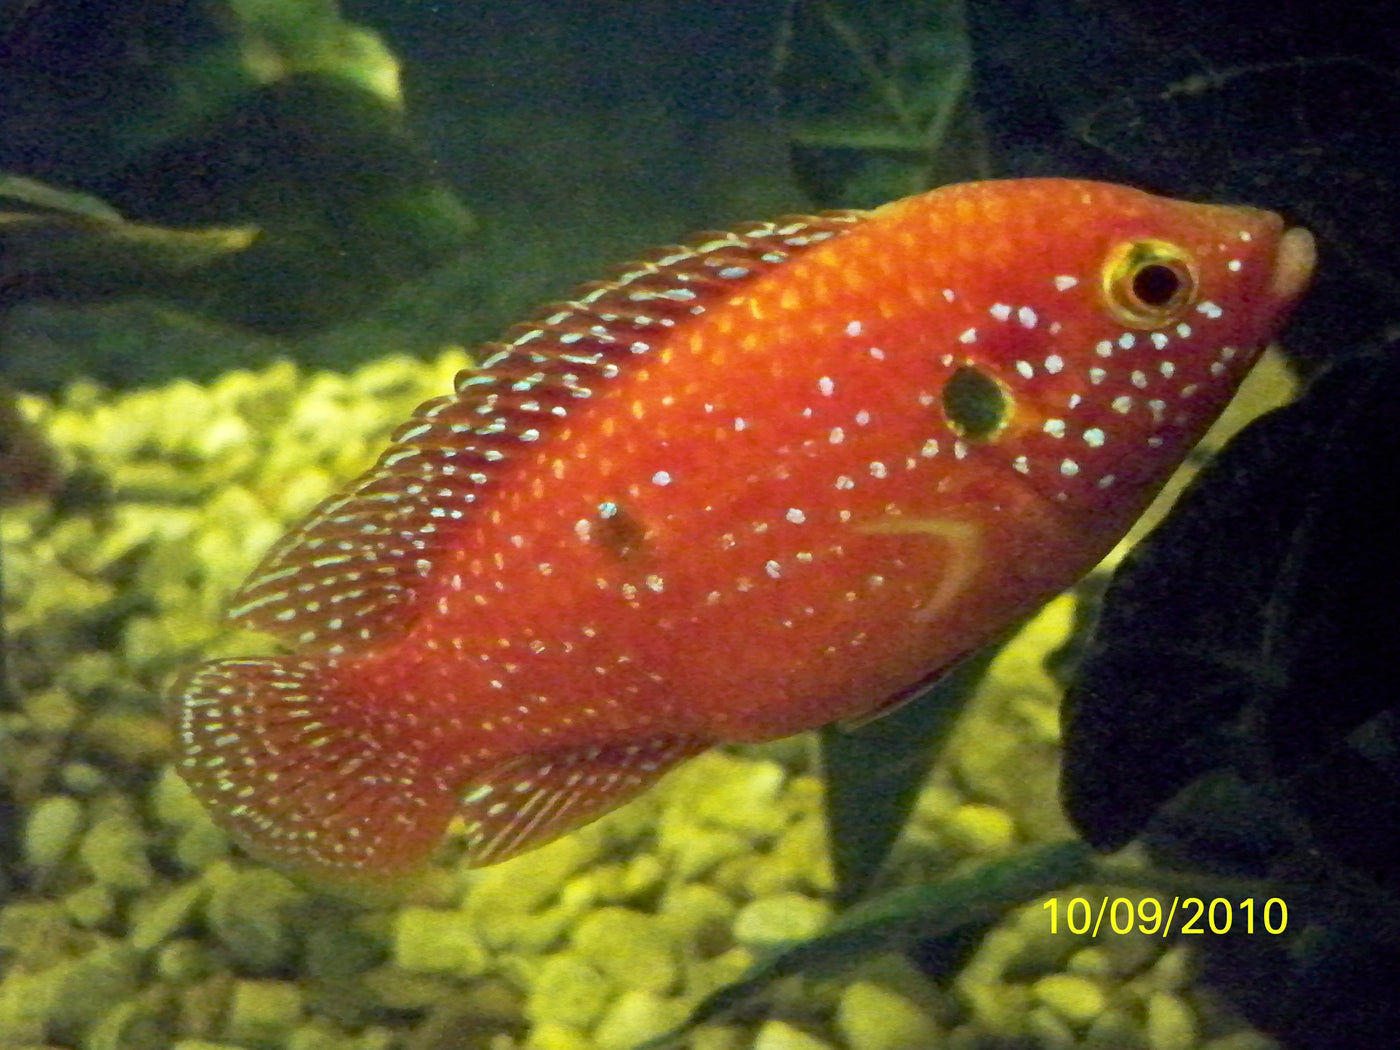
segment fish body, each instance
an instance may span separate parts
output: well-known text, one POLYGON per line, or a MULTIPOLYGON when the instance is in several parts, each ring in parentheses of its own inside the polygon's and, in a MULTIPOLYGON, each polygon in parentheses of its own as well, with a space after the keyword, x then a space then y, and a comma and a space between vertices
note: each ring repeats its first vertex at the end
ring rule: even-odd
POLYGON ((388 884, 422 867, 454 816, 463 820, 473 863, 499 861, 584 823, 641 791, 677 762, 719 742, 765 740, 878 710, 1085 573, 1120 537, 1221 408, 1308 280, 1312 239, 1263 211, 1181 203, 1106 184, 1028 179, 947 187, 878 208, 754 225, 666 250, 509 331, 447 395, 420 407, 369 472, 323 504, 274 548, 233 601, 234 620, 284 639, 289 655, 202 664, 175 686, 181 772, 217 818, 253 852, 316 876, 353 883, 388 884))

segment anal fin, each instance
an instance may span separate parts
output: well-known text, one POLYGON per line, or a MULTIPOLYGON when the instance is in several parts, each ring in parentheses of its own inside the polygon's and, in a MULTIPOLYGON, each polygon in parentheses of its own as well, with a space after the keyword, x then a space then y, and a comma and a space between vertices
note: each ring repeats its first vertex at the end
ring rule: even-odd
POLYGON ((610 743, 564 751, 525 756, 493 770, 489 776, 462 790, 459 813, 466 826, 470 862, 475 866, 498 863, 588 823, 646 790, 674 765, 708 748, 709 742, 681 737, 658 737, 627 743, 610 743))

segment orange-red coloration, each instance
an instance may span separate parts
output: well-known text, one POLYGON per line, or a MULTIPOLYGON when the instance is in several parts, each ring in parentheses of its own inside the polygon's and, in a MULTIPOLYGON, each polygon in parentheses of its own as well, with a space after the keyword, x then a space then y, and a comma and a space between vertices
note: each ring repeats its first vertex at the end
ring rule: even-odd
POLYGON ((578 826, 641 791, 674 763, 717 742, 764 740, 870 712, 965 653, 1085 572, 1121 535, 1221 407, 1308 279, 1312 241, 1266 212, 1178 203, 1103 184, 1040 179, 951 186, 876 209, 756 225, 668 250, 511 331, 449 395, 421 406, 371 471, 318 509, 269 554, 235 599, 234 619, 285 638, 287 657, 217 661, 192 670, 177 687, 183 776, 236 838, 257 853, 310 873, 360 883, 389 882, 422 866, 454 815, 465 821, 475 863, 495 862, 578 826))

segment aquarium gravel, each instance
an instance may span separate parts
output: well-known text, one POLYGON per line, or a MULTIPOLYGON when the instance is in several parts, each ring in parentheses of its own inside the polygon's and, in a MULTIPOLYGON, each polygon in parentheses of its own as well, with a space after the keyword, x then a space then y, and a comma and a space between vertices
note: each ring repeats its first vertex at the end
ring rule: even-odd
MULTIPOLYGON (((290 522, 369 461, 415 403, 446 390, 468 356, 450 348, 429 364, 391 357, 347 375, 305 372, 290 363, 226 374, 205 387, 183 380, 158 389, 111 393, 79 380, 55 400, 20 399, 58 449, 70 481, 56 498, 3 512, 5 607, 15 704, 0 711, 5 867, 0 887, 0 1048, 123 1050, 624 1050, 681 1022, 698 999, 734 980, 766 949, 818 933, 834 912, 812 744, 805 738, 699 757, 636 802, 571 835, 497 867, 467 870, 451 837, 424 883, 395 905, 369 906, 317 892, 242 856, 202 812, 173 770, 160 690, 174 672, 205 655, 248 653, 264 641, 224 629, 219 616, 227 595, 290 522)), ((698 1050, 919 1050, 930 1047, 1140 1047, 1146 1050, 1267 1050, 1207 988, 1195 985, 1191 946, 1134 934, 1095 939, 1051 932, 1038 902, 1009 916, 989 933, 955 977, 937 981, 890 953, 820 980, 781 983, 761 1006, 690 1036, 698 1050)), ((1026 845, 1068 836, 1055 799, 1058 694, 1042 658, 1068 631, 1073 599, 1056 600, 999 659, 923 796, 890 871, 890 883, 939 878, 1026 845)), ((1097 903, 1104 889, 1078 886, 1072 893, 1097 903)))

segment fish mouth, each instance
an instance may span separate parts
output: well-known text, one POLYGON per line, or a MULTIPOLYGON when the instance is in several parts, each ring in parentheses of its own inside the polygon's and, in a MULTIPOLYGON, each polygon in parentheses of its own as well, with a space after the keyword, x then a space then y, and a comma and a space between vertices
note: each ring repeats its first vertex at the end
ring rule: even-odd
POLYGON ((1275 256, 1269 291, 1276 300, 1285 303, 1290 303, 1299 297, 1310 281, 1316 264, 1317 252, 1315 238, 1306 228, 1294 227, 1286 230, 1280 238, 1275 256))

